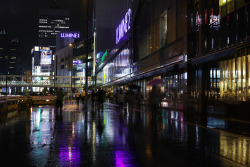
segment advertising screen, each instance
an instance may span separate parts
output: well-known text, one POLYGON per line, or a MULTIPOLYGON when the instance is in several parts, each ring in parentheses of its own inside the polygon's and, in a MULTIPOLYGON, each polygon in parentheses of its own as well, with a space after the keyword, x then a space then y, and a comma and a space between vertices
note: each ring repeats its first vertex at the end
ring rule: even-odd
POLYGON ((52 55, 52 51, 50 50, 41 50, 41 55, 40 64, 43 65, 47 64, 51 64, 52 55))

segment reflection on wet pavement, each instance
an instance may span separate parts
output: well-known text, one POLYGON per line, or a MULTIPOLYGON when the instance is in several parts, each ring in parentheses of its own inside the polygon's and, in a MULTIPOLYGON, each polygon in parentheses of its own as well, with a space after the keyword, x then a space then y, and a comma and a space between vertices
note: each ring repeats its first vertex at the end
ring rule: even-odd
MULTIPOLYGON (((0 126, 0 154, 1 160, 11 166, 17 165, 22 166, 115 166, 119 167, 130 166, 250 166, 250 138, 246 136, 230 132, 226 132, 229 124, 226 120, 210 117, 207 118, 206 125, 195 122, 189 122, 186 118, 185 113, 178 111, 162 109, 155 118, 152 115, 143 105, 140 110, 119 109, 117 105, 105 103, 103 109, 89 105, 87 111, 82 109, 82 105, 78 106, 74 103, 66 102, 62 114, 56 111, 53 106, 36 106, 31 108, 30 111, 22 112, 18 118, 14 120, 2 123, 0 126)), ((242 128, 250 128, 245 125, 242 128)))

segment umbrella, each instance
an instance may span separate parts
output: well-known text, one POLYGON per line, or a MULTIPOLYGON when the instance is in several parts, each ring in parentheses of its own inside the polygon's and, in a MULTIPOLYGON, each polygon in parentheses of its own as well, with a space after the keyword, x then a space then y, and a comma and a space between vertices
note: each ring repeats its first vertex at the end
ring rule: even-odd
POLYGON ((157 85, 161 85, 163 82, 163 80, 158 78, 156 79, 154 79, 148 82, 147 85, 148 86, 157 85))

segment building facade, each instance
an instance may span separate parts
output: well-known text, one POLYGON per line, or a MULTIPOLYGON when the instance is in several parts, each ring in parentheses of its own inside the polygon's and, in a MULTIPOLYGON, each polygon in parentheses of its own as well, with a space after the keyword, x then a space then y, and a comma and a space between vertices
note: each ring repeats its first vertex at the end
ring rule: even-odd
POLYGON ((116 45, 97 67, 97 84, 113 92, 116 88, 125 88, 130 84, 135 84, 140 86, 145 99, 152 87, 146 85, 149 81, 155 78, 161 78, 163 82, 161 89, 165 100, 176 100, 182 102, 185 109, 192 105, 199 105, 198 110, 203 111, 204 107, 210 102, 215 104, 220 103, 224 104, 229 101, 244 102, 249 100, 250 90, 249 65, 249 3, 244 0, 235 1, 231 0, 197 1, 196 0, 190 1, 185 0, 169 1, 158 0, 154 1, 143 0, 141 1, 133 1, 132 6, 131 29, 127 32, 127 26, 123 22, 126 18, 128 13, 124 12, 125 17, 121 17, 116 26, 123 31, 119 37, 116 45), (120 23, 126 26, 120 26, 120 23))
POLYGON ((21 49, 20 44, 17 38, 11 38, 10 35, 7 34, 5 30, 1 30, 3 31, 0 31, 0 75, 7 75, 5 74, 12 75, 18 75, 18 62, 20 61, 21 55, 21 49))
POLYGON ((144 96, 146 99, 151 88, 152 87, 147 87, 147 82, 154 78, 162 78, 164 82, 162 86, 162 92, 167 96, 168 92, 175 90, 183 93, 186 89, 185 82, 186 71, 183 69, 178 69, 178 63, 181 64, 185 63, 185 58, 187 54, 187 31, 185 25, 186 25, 185 12, 186 3, 183 1, 171 3, 167 1, 134 1, 131 4, 131 8, 127 8, 124 14, 117 23, 118 29, 123 29, 125 30, 118 30, 119 32, 118 42, 116 46, 107 57, 106 62, 99 66, 97 71, 99 72, 98 77, 102 81, 98 83, 104 86, 115 85, 124 89, 128 84, 136 84, 140 86, 144 96), (126 26, 122 28, 121 23, 123 26, 123 20, 127 20, 130 18, 130 26, 126 26), (127 31, 127 27, 133 27, 127 31), (130 12, 128 11, 131 10, 131 16, 128 16, 130 12), (113 72, 115 76, 112 75, 113 72))
MULTIPOLYGON (((33 82, 35 82, 38 80, 47 80, 48 78, 49 77, 54 75, 53 70, 53 60, 52 49, 51 51, 49 47, 34 46, 31 50, 32 60, 32 73, 31 71, 33 77, 32 78, 33 82)), ((43 88, 37 87, 33 87, 32 90, 34 92, 41 92, 43 88)), ((50 82, 52 81, 48 81, 50 82)), ((47 83, 49 84, 51 83, 47 83)))
POLYGON ((38 45, 41 46, 46 47, 50 47, 53 52, 57 51, 56 50, 56 35, 62 31, 69 31, 70 29, 70 12, 69 10, 57 9, 40 9, 39 12, 39 18, 38 41, 38 45))
POLYGON ((189 82, 190 88, 189 92, 190 98, 201 101, 204 99, 211 101, 246 101, 250 94, 250 90, 249 88, 250 84, 249 67, 250 63, 249 58, 249 13, 250 7, 246 0, 217 0, 215 1, 189 1, 188 8, 188 52, 188 58, 192 59, 190 68, 189 69, 190 78, 189 82))
POLYGON ((96 34, 96 53, 103 52, 108 49, 112 49, 116 44, 116 27, 118 22, 117 21, 121 19, 131 3, 131 1, 129 0, 95 0, 93 5, 94 11, 94 22, 93 27, 94 25, 94 31, 96 34))
POLYGON ((74 76, 79 77, 84 77, 83 80, 79 79, 79 78, 74 80, 73 82, 76 84, 78 84, 85 85, 86 81, 85 80, 86 75, 88 76, 88 85, 90 86, 94 84, 94 80, 92 80, 92 77, 91 77, 93 69, 93 63, 94 45, 94 38, 89 38, 88 40, 84 40, 73 44, 73 72, 74 76), (86 73, 86 67, 88 68, 88 72, 86 73), (87 57, 87 61, 86 63, 86 59, 87 57))
MULTIPOLYGON (((64 82, 64 81, 68 83, 69 78, 71 81, 70 89, 65 89, 66 91, 71 92, 72 90, 73 94, 77 89, 82 91, 85 84, 85 78, 86 74, 85 72, 86 68, 87 42, 86 40, 83 40, 83 41, 72 43, 58 51, 54 54, 54 72, 55 76, 61 76, 66 77, 60 82, 64 82)), ((93 38, 88 39, 88 67, 89 71, 88 73, 89 83, 88 85, 91 85, 91 76, 93 65, 93 38)))

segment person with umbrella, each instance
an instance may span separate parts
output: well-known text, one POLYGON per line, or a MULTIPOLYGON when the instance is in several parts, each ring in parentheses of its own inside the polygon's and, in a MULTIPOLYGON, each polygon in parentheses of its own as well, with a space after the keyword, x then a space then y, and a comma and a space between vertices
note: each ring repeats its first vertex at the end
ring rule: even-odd
POLYGON ((157 78, 157 79, 152 80, 146 85, 151 86, 152 86, 152 90, 149 94, 149 102, 148 100, 150 107, 150 109, 152 113, 152 117, 155 118, 157 113, 158 113, 158 112, 162 98, 162 93, 161 95, 160 86, 158 86, 162 84, 162 80, 157 78))

